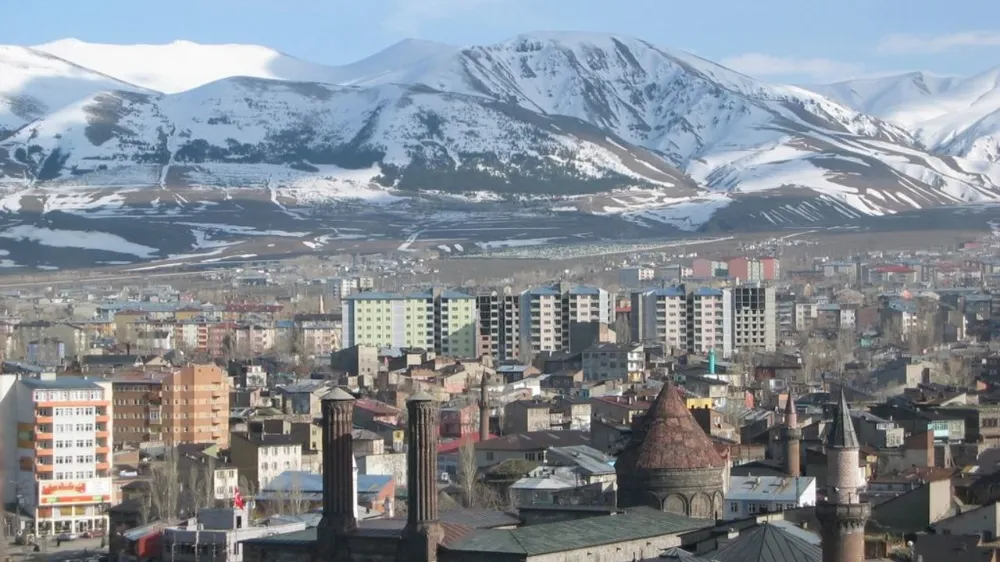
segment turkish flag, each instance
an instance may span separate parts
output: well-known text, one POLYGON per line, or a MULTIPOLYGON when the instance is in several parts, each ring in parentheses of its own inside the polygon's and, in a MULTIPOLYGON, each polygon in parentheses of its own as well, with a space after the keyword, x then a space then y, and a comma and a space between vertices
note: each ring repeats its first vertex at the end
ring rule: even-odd
POLYGON ((235 488, 235 492, 233 500, 233 507, 237 509, 244 509, 246 504, 238 488, 239 487, 235 488))

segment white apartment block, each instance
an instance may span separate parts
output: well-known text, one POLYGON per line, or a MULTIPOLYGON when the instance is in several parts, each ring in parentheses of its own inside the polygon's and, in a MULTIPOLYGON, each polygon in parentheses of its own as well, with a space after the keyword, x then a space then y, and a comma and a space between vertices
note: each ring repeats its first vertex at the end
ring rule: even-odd
POLYGON ((90 380, 82 377, 64 376, 48 379, 28 379, 12 374, 0 375, 0 423, 2 427, 5 472, 4 503, 11 504, 20 502, 22 509, 33 515, 34 527, 28 532, 53 534, 63 532, 107 531, 106 507, 112 503, 112 453, 113 417, 110 382, 90 380))
POLYGON ((697 288, 687 294, 687 348, 691 353, 706 354, 712 349, 726 358, 732 355, 734 342, 733 335, 734 331, 732 297, 731 289, 697 288))
POLYGON ((795 327, 796 331, 806 331, 810 329, 818 316, 818 310, 819 304, 815 302, 803 302, 795 304, 795 327))
POLYGON ((630 320, 632 337, 634 341, 664 345, 666 350, 687 350, 687 295, 683 286, 632 292, 631 298, 631 311, 630 320))
POLYGON ((777 336, 776 298, 774 288, 760 284, 753 283, 735 286, 732 290, 733 344, 735 349, 748 351, 752 350, 772 352, 776 349, 777 336))
POLYGON ((777 342, 777 306, 774 289, 755 284, 720 289, 703 287, 688 290, 682 285, 672 287, 633 292, 631 296, 631 325, 633 340, 661 345, 671 350, 685 350, 691 353, 705 354, 714 349, 720 356, 728 358, 736 351, 742 349, 774 350, 777 342))
POLYGON ((520 294, 521 346, 524 351, 536 354, 545 351, 573 350, 575 346, 588 347, 594 340, 586 336, 592 329, 595 334, 599 324, 611 324, 614 320, 614 303, 610 294, 604 289, 586 286, 572 286, 561 283, 556 285, 529 289, 520 294), (574 343, 574 333, 578 341, 574 343))

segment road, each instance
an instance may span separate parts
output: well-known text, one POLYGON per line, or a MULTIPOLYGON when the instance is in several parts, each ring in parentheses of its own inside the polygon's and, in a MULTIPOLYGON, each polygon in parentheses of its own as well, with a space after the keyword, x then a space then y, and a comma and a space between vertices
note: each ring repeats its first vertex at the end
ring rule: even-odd
POLYGON ((34 552, 32 547, 9 546, 8 551, 15 562, 29 562, 33 561, 40 562, 66 562, 72 560, 78 560, 85 561, 90 558, 99 557, 107 553, 107 548, 101 548, 101 538, 79 539, 72 541, 66 541, 57 546, 54 540, 48 540, 42 547, 40 552, 34 552))

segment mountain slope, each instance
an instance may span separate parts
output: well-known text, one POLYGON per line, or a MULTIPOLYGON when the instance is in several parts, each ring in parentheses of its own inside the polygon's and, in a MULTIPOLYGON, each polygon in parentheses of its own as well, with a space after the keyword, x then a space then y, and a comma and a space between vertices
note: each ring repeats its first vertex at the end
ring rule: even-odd
MULTIPOLYGON (((600 34, 545 32, 522 35, 500 44, 460 49, 428 42, 406 41, 355 64, 338 67, 315 65, 260 47, 240 45, 92 45, 70 39, 39 47, 163 93, 128 91, 116 86, 49 112, 0 142, 0 185, 19 190, 197 188, 264 192, 275 205, 349 199, 384 202, 402 194, 447 193, 478 201, 484 198, 545 199, 557 210, 570 209, 698 229, 715 213, 725 217, 726 228, 741 228, 740 220, 787 224, 832 224, 848 219, 999 198, 1000 166, 985 157, 993 148, 982 140, 996 125, 990 113, 937 141, 945 157, 925 149, 923 139, 901 126, 850 108, 806 89, 762 82, 687 53, 669 51, 635 38, 600 34)), ((853 103, 890 97, 887 92, 920 89, 919 80, 911 77, 909 84, 871 83, 853 103)), ((924 86, 928 97, 985 88, 988 77, 967 86, 945 80, 924 86)))
POLYGON ((541 194, 595 192, 630 185, 677 189, 677 196, 695 193, 694 183, 648 151, 617 142, 603 131, 572 119, 539 116, 495 101, 458 94, 444 94, 415 87, 389 85, 367 89, 233 77, 178 94, 162 96, 107 92, 53 114, 47 119, 24 128, 0 146, 8 151, 7 175, 22 185, 107 182, 112 173, 131 177, 126 183, 169 186, 268 187, 284 176, 297 178, 307 172, 342 175, 345 182, 367 174, 367 181, 407 190, 480 191, 541 194))
POLYGON ((930 150, 977 161, 1000 162, 1000 128, 997 123, 1000 106, 1000 66, 968 78, 946 78, 929 76, 923 73, 912 73, 869 80, 856 80, 827 85, 809 86, 815 91, 861 111, 881 117, 908 129, 930 150))
POLYGON ((689 54, 666 51, 641 40, 608 35, 567 33, 533 33, 496 45, 470 48, 426 66, 423 75, 410 75, 409 80, 439 90, 502 99, 541 114, 572 116, 609 131, 632 143, 652 150, 712 190, 755 191, 785 187, 807 188, 835 198, 864 213, 884 213, 909 208, 994 197, 992 180, 921 151, 907 131, 837 104, 804 89, 760 82, 689 54))
POLYGON ((99 92, 107 90, 140 90, 135 86, 78 66, 60 58, 28 48, 13 46, 0 46, 0 139, 29 122, 42 118, 54 111, 99 92))

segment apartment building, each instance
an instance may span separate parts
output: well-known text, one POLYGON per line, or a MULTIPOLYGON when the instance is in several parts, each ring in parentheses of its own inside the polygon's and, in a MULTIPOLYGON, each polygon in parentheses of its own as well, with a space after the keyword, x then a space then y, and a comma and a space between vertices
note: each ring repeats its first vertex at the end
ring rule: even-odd
POLYGON ((614 300, 605 289, 587 286, 573 286, 563 283, 554 285, 534 288, 522 292, 520 296, 521 343, 523 351, 533 354, 548 351, 568 350, 572 352, 579 352, 597 341, 601 324, 605 326, 614 322, 614 300))
POLYGON ((636 291, 631 294, 631 312, 630 316, 631 332, 633 341, 663 345, 668 350, 687 350, 687 295, 683 286, 673 287, 636 291))
POLYGON ((298 314, 293 319, 293 328, 296 344, 301 353, 313 356, 326 356, 341 349, 342 326, 341 322, 342 318, 340 314, 318 313, 320 314, 298 314))
POLYGON ((169 446, 191 443, 213 443, 225 447, 229 438, 229 378, 225 371, 212 363, 151 372, 136 371, 115 376, 111 381, 114 392, 114 402, 119 405, 120 411, 116 411, 116 421, 121 427, 116 427, 116 447, 134 446, 147 441, 160 441, 169 446))
POLYGON ((645 354, 642 344, 634 343, 629 344, 607 343, 598 343, 586 349, 582 354, 582 370, 584 379, 588 381, 595 381, 618 380, 636 383, 643 381, 645 365, 645 354))
POLYGON ((296 436, 287 434, 250 434, 234 433, 232 437, 231 452, 231 462, 243 476, 256 485, 258 489, 264 489, 272 480, 285 471, 300 471, 302 466, 302 443, 296 436))
POLYGON ((732 290, 733 347, 738 350, 753 350, 773 352, 777 344, 776 300, 774 287, 752 283, 735 286, 732 290))
POLYGON ((370 345, 378 347, 415 348, 433 350, 440 355, 459 357, 476 357, 478 344, 478 316, 475 297, 456 291, 433 289, 425 292, 409 294, 370 292, 363 292, 348 296, 343 303, 343 330, 341 343, 345 348, 357 345, 370 345))
POLYGON ((655 269, 644 267, 632 267, 630 268, 623 268, 619 270, 619 283, 622 288, 638 288, 655 277, 655 269))
POLYGON ((47 379, 24 379, 12 374, 0 375, 0 413, 2 425, 5 476, 8 481, 4 487, 4 503, 10 505, 20 502, 23 509, 32 514, 35 534, 67 532, 107 531, 106 506, 112 502, 112 461, 113 409, 110 383, 69 376, 47 379))
POLYGON ((517 360, 521 359, 520 310, 520 295, 512 291, 509 286, 502 289, 482 293, 477 296, 477 300, 479 327, 479 344, 480 354, 490 355, 496 361, 506 361, 517 360))
POLYGON ((721 353, 723 357, 728 357, 732 354, 734 341, 733 336, 733 327, 732 296, 731 289, 718 289, 702 287, 686 293, 687 309, 687 348, 690 353, 707 354, 711 349, 721 353))

